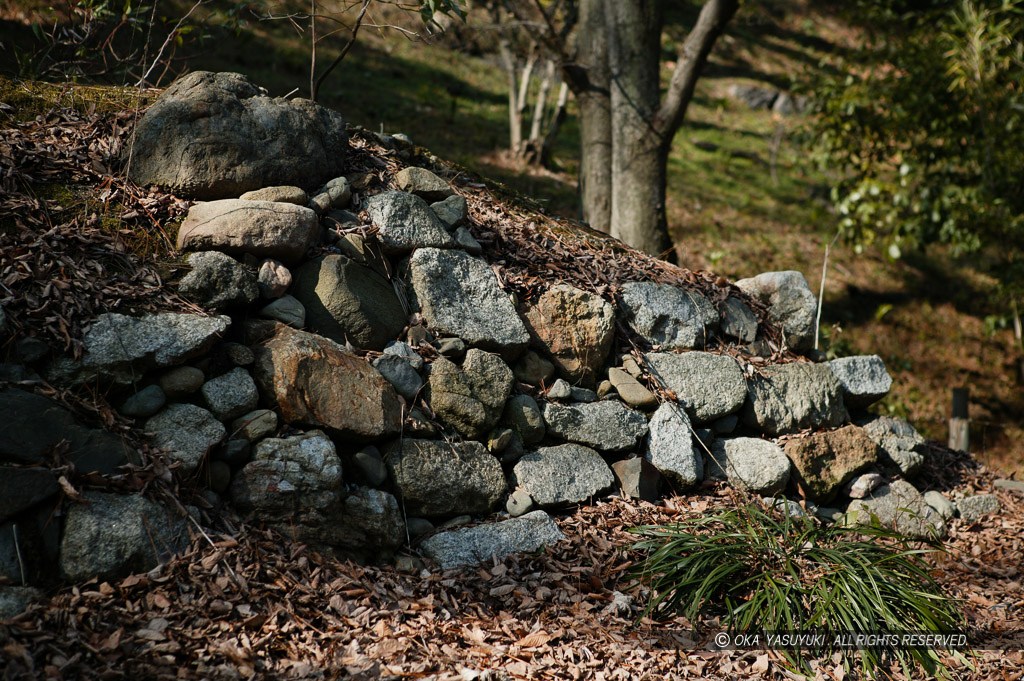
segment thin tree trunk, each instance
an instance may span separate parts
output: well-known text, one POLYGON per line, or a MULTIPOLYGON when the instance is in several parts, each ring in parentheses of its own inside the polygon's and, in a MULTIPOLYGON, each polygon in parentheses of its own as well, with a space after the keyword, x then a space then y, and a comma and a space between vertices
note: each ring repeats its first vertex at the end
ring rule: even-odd
MULTIPOLYGON (((518 116, 521 126, 525 116, 528 106, 529 89, 532 77, 532 72, 536 63, 537 57, 535 52, 532 49, 519 77, 520 78, 518 98, 518 116)), ((522 138, 521 127, 519 136, 521 144, 522 138)), ((519 146, 513 146, 514 151, 519 146)))
POLYGON ((540 147, 539 160, 539 164, 544 167, 550 167, 551 163, 551 153, 560 128, 566 117, 569 88, 567 83, 563 81, 560 87, 559 94, 551 121, 550 121, 547 132, 540 147))
POLYGON ((612 177, 612 130, 610 100, 610 80, 608 42, 608 26, 605 16, 605 0, 581 0, 579 12, 578 47, 578 59, 576 64, 567 65, 564 69, 566 80, 576 96, 579 109, 581 146, 579 180, 580 190, 581 216, 593 229, 609 233, 611 222, 612 177))
POLYGON ((665 189, 668 146, 664 137, 654 126, 660 103, 659 80, 660 42, 664 13, 663 3, 658 0, 606 0, 611 88, 611 118, 614 135, 612 154, 611 234, 628 244, 651 255, 661 256, 673 250, 668 236, 665 207, 665 189))
POLYGON ((509 102, 508 106, 509 114, 510 148, 515 149, 521 144, 522 128, 522 122, 518 96, 518 91, 516 62, 511 47, 510 42, 506 36, 502 36, 499 40, 500 52, 507 77, 509 102))
POLYGON ((547 107, 547 102, 554 79, 555 75, 555 65, 553 61, 548 61, 544 76, 541 82, 540 88, 536 97, 529 139, 530 146, 537 145, 541 137, 545 114, 547 107))

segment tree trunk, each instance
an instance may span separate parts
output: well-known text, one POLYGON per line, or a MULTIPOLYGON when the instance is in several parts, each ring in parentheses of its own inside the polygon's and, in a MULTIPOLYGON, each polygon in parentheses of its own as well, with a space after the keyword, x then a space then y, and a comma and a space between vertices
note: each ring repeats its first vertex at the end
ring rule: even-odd
POLYGON ((672 252, 672 244, 668 237, 665 207, 666 164, 671 135, 666 138, 654 125, 660 106, 660 38, 663 25, 664 5, 658 0, 606 0, 605 8, 608 25, 608 48, 611 82, 611 122, 614 135, 612 150, 611 234, 630 245, 654 256, 672 252))
POLYGON ((581 149, 579 179, 582 220, 594 229, 608 233, 611 225, 612 171, 612 139, 608 42, 608 28, 605 16, 605 0, 581 0, 579 9, 578 52, 577 64, 565 67, 566 79, 575 95, 579 106, 581 149))
POLYGON ((540 147, 539 161, 540 165, 546 168, 551 167, 551 152, 560 129, 566 117, 569 88, 567 84, 564 80, 561 84, 558 97, 553 115, 549 124, 547 132, 540 147))

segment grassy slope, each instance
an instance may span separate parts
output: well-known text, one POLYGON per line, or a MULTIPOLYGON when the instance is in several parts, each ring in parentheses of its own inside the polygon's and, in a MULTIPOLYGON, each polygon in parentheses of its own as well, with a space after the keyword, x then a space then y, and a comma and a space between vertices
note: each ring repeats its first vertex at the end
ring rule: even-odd
MULTIPOLYGON (((812 167, 806 150, 798 143, 802 119, 753 110, 726 97, 728 85, 740 82, 780 88, 799 81, 806 69, 822 68, 819 60, 855 41, 856 32, 837 17, 795 3, 789 10, 774 10, 748 2, 719 43, 671 154, 668 186, 670 223, 683 263, 738 278, 773 269, 803 270, 817 292, 825 246, 831 240, 836 222, 825 204, 825 178, 812 167), (780 140, 773 174, 769 162, 773 136, 780 140), (712 152, 695 147, 695 140, 719 146, 712 152), (734 156, 735 150, 757 158, 734 156)), ((987 306, 992 287, 970 269, 938 252, 893 263, 875 252, 856 255, 840 244, 831 250, 822 322, 828 348, 839 354, 880 353, 896 381, 893 391, 878 410, 908 417, 929 437, 944 439, 950 387, 967 384, 972 388, 973 445, 983 460, 1006 469, 1024 469, 1024 432, 1015 420, 1024 410, 1024 398, 1013 367, 1017 355, 1009 331, 987 334, 984 316, 1005 311, 987 306)), ((420 144, 546 202, 551 211, 571 215, 575 211, 576 121, 571 114, 555 151, 556 162, 567 172, 522 172, 501 153, 507 139, 506 81, 494 58, 411 41, 392 31, 364 29, 359 41, 322 91, 322 101, 367 128, 406 132, 420 144)), ((283 21, 257 23, 239 37, 221 31, 192 49, 188 68, 242 71, 277 95, 308 91, 309 40, 283 21)), ((321 65, 334 58, 340 39, 322 42, 318 57, 321 65)), ((478 33, 477 44, 493 42, 486 33, 478 33)))

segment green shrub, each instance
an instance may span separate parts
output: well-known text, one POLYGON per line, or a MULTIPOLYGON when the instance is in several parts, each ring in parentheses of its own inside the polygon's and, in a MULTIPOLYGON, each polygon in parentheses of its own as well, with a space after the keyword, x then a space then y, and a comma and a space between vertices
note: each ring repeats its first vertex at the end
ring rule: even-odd
POLYGON ((859 5, 868 38, 854 60, 839 60, 809 87, 816 104, 812 133, 822 166, 833 174, 832 200, 839 215, 839 229, 858 249, 876 243, 892 257, 933 244, 948 244, 955 254, 970 254, 979 269, 996 276, 1012 296, 1024 295, 1024 261, 1019 257, 1024 237, 1024 0, 966 0, 929 3, 927 11, 901 3, 865 2, 859 5))
MULTIPOLYGON (((691 517, 670 525, 641 527, 630 530, 643 537, 633 548, 648 553, 635 573, 653 592, 644 614, 660 619, 683 615, 695 625, 702 616, 720 615, 722 624, 732 632, 783 632, 818 630, 856 634, 914 632, 948 633, 963 630, 965 622, 954 599, 942 593, 922 559, 928 553, 942 550, 938 544, 923 544, 879 527, 853 528, 821 524, 808 517, 794 518, 750 505, 710 515, 691 517)), ((946 666, 935 650, 882 649, 859 650, 865 673, 873 677, 884 656, 890 655, 905 667, 915 662, 930 674, 945 676, 946 666)), ((793 668, 809 670, 805 651, 783 651, 793 668)), ((840 649, 846 669, 851 669, 854 652, 840 649)))

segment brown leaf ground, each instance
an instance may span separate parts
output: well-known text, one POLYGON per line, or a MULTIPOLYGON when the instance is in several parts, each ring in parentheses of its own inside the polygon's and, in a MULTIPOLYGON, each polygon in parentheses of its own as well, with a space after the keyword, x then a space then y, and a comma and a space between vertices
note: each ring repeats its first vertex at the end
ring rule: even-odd
MULTIPOLYGON (((146 575, 134 575, 115 583, 93 581, 59 589, 14 620, 0 626, 0 659, 4 659, 3 679, 59 678, 146 679, 326 678, 389 679, 581 679, 786 678, 776 651, 716 651, 682 619, 662 623, 609 609, 615 591, 630 593, 642 604, 629 571, 639 556, 630 550, 632 526, 670 523, 682 513, 704 513, 733 506, 737 497, 729 490, 707 485, 696 493, 667 499, 661 506, 618 498, 601 499, 556 518, 568 540, 537 554, 513 557, 478 567, 443 571, 419 565, 407 573, 392 567, 369 567, 332 559, 266 531, 223 518, 218 532, 195 532, 192 551, 146 575)), ((1002 650, 977 650, 973 670, 953 666, 957 679, 1021 679, 1020 622, 1024 599, 1020 590, 1024 500, 1018 492, 998 491, 1003 510, 974 523, 954 520, 944 556, 933 572, 941 585, 962 600, 971 626, 991 631, 993 640, 1018 627, 1017 637, 1002 650)), ((991 473, 981 468, 962 472, 955 492, 990 489, 991 473)), ((820 661, 818 679, 842 678, 841 666, 831 659, 820 661)), ((714 630, 715 620, 697 623, 714 630)))

